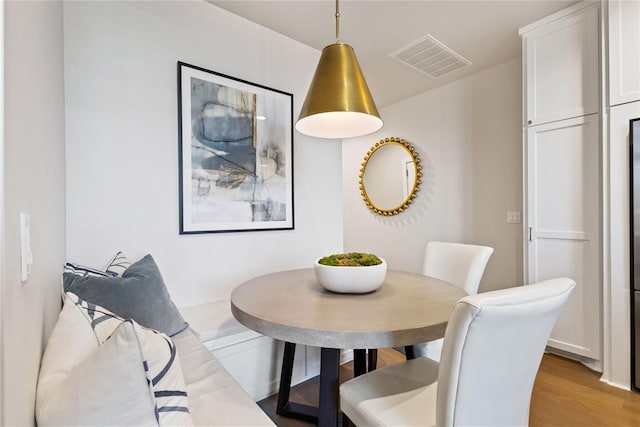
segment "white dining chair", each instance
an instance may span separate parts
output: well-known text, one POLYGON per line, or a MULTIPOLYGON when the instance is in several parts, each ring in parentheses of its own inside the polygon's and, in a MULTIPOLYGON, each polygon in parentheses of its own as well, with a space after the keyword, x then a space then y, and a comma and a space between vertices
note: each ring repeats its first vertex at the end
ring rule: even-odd
POLYGON ((464 297, 455 306, 446 329, 441 364, 426 358, 416 358, 370 372, 343 383, 340 388, 340 403, 342 412, 357 426, 437 426, 441 427, 460 426, 528 426, 531 395, 535 379, 548 338, 560 312, 576 284, 570 279, 560 278, 529 285, 464 297))
MULTIPOLYGON (((494 250, 492 247, 448 242, 430 241, 426 247, 423 269, 423 274, 449 282, 463 289, 470 295, 476 295, 486 266, 494 250)), ((408 358, 419 357, 427 357, 439 362, 442 348, 442 339, 417 344, 409 348, 404 348, 408 358)))
POLYGON ((494 250, 492 247, 450 242, 432 241, 427 244, 425 254, 422 274, 447 281, 465 290, 468 294, 473 295, 478 292, 478 288, 486 266, 494 250))

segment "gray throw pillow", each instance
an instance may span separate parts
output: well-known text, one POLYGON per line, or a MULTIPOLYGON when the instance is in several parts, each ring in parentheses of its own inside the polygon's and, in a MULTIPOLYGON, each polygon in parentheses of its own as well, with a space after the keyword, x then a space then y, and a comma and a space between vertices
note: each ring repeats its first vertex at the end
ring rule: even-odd
POLYGON ((88 302, 101 306, 121 317, 127 319, 132 319, 144 326, 167 334, 172 336, 184 330, 188 325, 171 299, 159 270, 151 255, 146 256, 126 269, 120 277, 83 276, 67 272, 63 273, 63 284, 65 292, 71 292, 88 302))

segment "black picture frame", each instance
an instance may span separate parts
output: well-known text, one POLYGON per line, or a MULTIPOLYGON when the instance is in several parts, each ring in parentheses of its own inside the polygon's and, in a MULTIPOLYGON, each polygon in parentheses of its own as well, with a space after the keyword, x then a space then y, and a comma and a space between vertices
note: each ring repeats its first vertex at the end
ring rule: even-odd
POLYGON ((177 62, 178 84, 179 180, 179 233, 184 234, 278 230, 294 230, 293 153, 293 94, 181 62, 177 62))

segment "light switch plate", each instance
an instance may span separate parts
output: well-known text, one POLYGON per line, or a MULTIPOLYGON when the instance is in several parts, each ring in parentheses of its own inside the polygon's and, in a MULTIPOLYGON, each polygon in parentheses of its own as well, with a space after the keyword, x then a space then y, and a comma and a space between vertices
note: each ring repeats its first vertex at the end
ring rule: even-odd
POLYGON ((520 223, 520 212, 518 211, 507 211, 507 217, 506 222, 509 223, 520 223))
POLYGON ((33 259, 31 249, 30 217, 30 215, 24 213, 20 213, 20 223, 21 257, 21 282, 25 283, 27 280, 31 271, 31 266, 33 263, 33 259))

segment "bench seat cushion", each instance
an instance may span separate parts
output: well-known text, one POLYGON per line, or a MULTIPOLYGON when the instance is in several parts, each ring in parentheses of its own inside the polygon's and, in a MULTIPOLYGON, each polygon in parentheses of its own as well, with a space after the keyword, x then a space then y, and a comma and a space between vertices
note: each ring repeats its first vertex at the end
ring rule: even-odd
POLYGON ((275 425, 269 418, 246 393, 235 380, 203 345, 191 329, 187 329, 172 337, 176 346, 180 361, 187 391, 192 418, 195 426, 271 426, 275 425))

